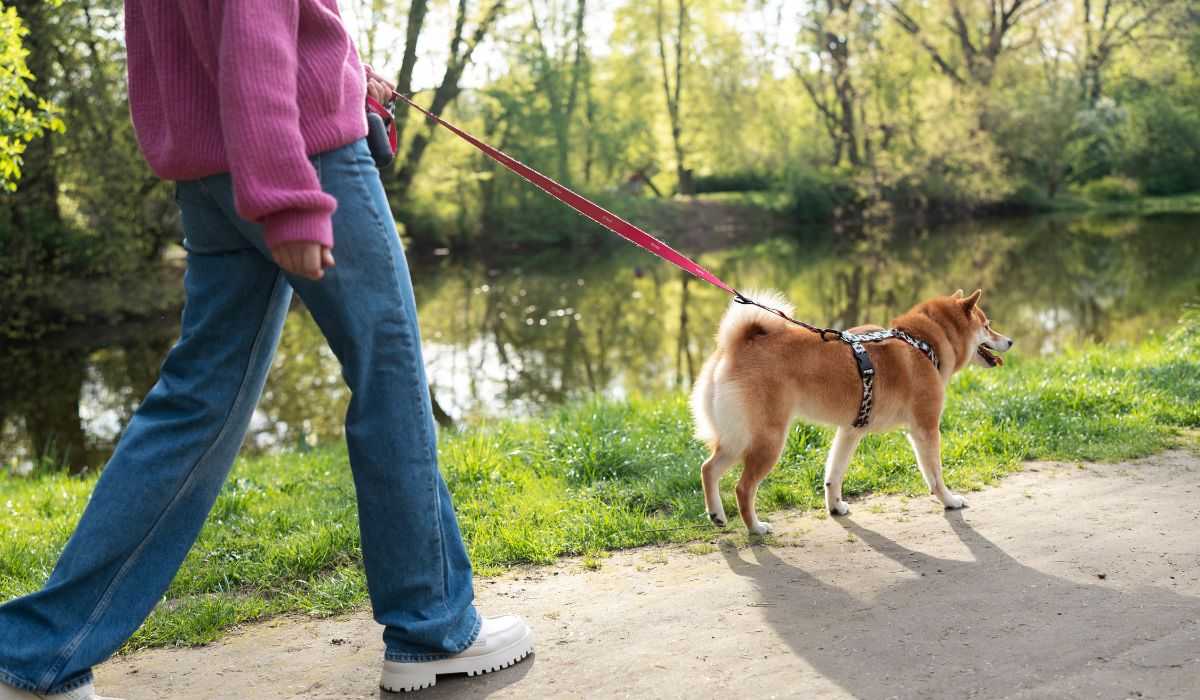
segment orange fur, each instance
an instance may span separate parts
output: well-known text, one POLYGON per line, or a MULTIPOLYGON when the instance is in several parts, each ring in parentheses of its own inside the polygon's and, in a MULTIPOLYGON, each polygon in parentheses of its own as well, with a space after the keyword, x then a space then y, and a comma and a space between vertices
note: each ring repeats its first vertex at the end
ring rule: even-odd
MULTIPOLYGON (((721 323, 716 350, 703 367, 691 398, 699 436, 713 449, 701 472, 711 519, 723 526, 725 518, 717 488, 722 473, 739 460, 745 464, 736 490, 739 510, 748 528, 756 532, 769 530, 755 515, 754 494, 779 457, 789 425, 797 418, 840 427, 826 467, 826 504, 835 515, 847 512, 840 493, 841 481, 852 452, 864 433, 908 427, 921 470, 930 488, 949 507, 961 507, 961 500, 947 489, 941 479, 939 423, 948 379, 973 359, 985 367, 1000 364, 993 351, 1005 352, 1013 341, 991 330, 986 316, 979 307, 980 291, 964 298, 961 292, 924 301, 889 324, 931 344, 940 360, 939 370, 921 353, 902 341, 892 340, 865 345, 876 370, 874 405, 868 427, 852 428, 862 395, 862 384, 849 346, 837 340, 828 340, 754 307, 732 304, 721 323)), ((781 296, 767 300, 768 305, 783 305, 781 296)), ((863 333, 879 327, 861 326, 850 330, 863 333)))

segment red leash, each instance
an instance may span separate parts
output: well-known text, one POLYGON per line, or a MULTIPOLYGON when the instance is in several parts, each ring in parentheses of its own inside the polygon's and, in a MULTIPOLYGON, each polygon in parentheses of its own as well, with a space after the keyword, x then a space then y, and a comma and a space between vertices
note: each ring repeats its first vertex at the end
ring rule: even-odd
POLYGON ((705 268, 647 232, 561 184, 473 136, 437 115, 433 114, 400 93, 392 92, 394 96, 474 146, 486 155, 564 204, 630 242, 706 282, 733 295, 735 302, 757 306, 795 324, 823 335, 838 331, 818 327, 793 319, 780 310, 768 307, 746 297, 705 268))

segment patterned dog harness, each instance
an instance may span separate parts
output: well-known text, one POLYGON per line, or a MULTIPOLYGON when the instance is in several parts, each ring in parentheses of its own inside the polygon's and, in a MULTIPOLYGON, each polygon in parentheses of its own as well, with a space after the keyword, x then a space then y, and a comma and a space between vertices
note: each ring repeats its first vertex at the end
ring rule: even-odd
POLYGON ((860 334, 855 334, 844 331, 837 332, 835 337, 850 346, 853 352, 862 382, 863 392, 857 416, 853 424, 854 427, 864 427, 869 423, 873 402, 873 386, 875 375, 875 369, 863 343, 879 342, 893 338, 902 340, 925 355, 937 369, 941 369, 936 353, 929 343, 914 337, 899 329, 889 329, 860 334))
POLYGON ((933 364, 935 368, 940 369, 940 364, 936 353, 930 343, 914 337, 899 329, 882 330, 859 334, 816 326, 793 318, 781 310, 764 305, 739 293, 735 293, 734 302, 758 307, 793 324, 815 333, 824 341, 835 338, 849 345, 852 349, 863 385, 863 392, 857 417, 852 425, 856 427, 864 427, 869 423, 873 400, 873 387, 875 370, 863 343, 879 342, 894 338, 902 340, 925 355, 933 364))

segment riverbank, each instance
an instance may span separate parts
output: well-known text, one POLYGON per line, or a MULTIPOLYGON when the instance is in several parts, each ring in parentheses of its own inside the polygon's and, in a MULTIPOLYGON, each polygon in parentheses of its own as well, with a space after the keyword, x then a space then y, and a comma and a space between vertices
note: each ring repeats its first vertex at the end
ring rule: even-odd
MULTIPOLYGON (((598 564, 605 551, 709 537, 696 474, 705 451, 692 437, 685 396, 678 394, 579 404, 534 419, 491 421, 442 435, 442 463, 478 572, 490 576, 514 565, 548 563, 567 554, 598 564)), ((209 642, 234 625, 285 613, 321 616, 347 611, 365 601, 352 485, 343 447, 335 446, 239 460, 196 546, 162 603, 125 649, 209 642)), ((1109 461, 1144 456, 1177 444, 1180 429, 1200 427, 1200 339, 1193 330, 1127 347, 1092 347, 1043 358, 1016 357, 1000 370, 969 369, 953 381, 944 422, 943 456, 948 484, 964 493, 993 483, 1030 459, 1109 461)), ((28 478, 0 476, 6 528, 0 534, 0 600, 34 590, 43 583, 94 487, 95 476, 75 479, 59 473, 38 473, 28 478)), ((759 494, 759 510, 812 509, 820 505, 821 467, 830 432, 800 424, 792 430, 784 457, 759 494)), ((864 441, 844 487, 852 502, 863 493, 921 495, 924 489, 907 443, 898 432, 864 441)))

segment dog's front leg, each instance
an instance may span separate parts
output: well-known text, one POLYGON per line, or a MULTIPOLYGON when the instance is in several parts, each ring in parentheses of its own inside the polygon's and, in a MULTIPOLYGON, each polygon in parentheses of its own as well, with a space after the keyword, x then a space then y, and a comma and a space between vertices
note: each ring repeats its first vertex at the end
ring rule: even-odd
POLYGON ((864 434, 861 430, 845 427, 839 427, 835 435, 825 465, 825 503, 828 513, 835 515, 845 515, 849 513, 849 507, 842 499, 842 484, 851 459, 864 434))
POLYGON ((962 497, 952 493, 943 481, 940 453, 940 430, 935 426, 931 428, 914 428, 909 434, 909 440, 913 447, 917 462, 932 495, 938 497, 947 509, 959 509, 967 504, 962 497))

